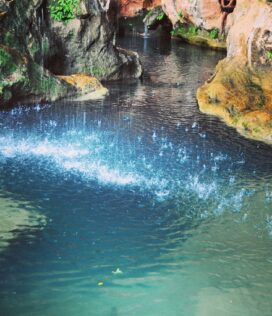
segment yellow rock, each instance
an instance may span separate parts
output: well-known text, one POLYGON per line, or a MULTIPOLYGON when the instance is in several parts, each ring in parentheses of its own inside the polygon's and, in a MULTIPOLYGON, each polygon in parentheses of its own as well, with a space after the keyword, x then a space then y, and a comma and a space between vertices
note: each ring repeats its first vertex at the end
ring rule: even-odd
POLYGON ((199 107, 202 112, 220 117, 229 125, 236 128, 239 133, 246 137, 272 144, 272 73, 268 71, 252 71, 247 65, 244 59, 240 57, 225 59, 217 65, 215 76, 198 89, 197 96, 199 107))
POLYGON ((64 76, 58 76, 59 79, 63 80, 70 85, 71 85, 77 89, 80 95, 80 96, 76 97, 75 99, 79 101, 98 99, 102 98, 108 94, 108 90, 94 77, 92 77, 86 74, 72 74, 74 75, 64 76))

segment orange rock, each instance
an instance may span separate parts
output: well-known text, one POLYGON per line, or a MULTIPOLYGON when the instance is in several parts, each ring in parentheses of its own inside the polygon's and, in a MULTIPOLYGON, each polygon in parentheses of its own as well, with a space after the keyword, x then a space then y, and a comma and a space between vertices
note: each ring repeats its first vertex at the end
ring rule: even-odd
POLYGON ((137 15, 142 9, 151 9, 161 5, 161 0, 132 0, 134 1, 126 0, 118 0, 119 2, 119 12, 120 16, 128 17, 132 17, 137 15))
POLYGON ((74 75, 66 76, 58 76, 59 79, 63 80, 77 89, 80 95, 80 96, 75 99, 79 100, 96 99, 103 97, 108 94, 108 90, 94 77, 92 77, 86 74, 72 74, 74 75))

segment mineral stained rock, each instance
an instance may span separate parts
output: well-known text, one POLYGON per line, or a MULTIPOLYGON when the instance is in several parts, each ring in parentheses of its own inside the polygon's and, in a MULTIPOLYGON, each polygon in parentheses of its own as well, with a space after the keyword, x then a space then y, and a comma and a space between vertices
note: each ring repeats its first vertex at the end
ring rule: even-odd
POLYGON ((227 124, 236 128, 240 133, 246 137, 272 144, 272 6, 268 3, 255 0, 249 2, 245 0, 239 0, 235 9, 229 20, 229 31, 227 40, 228 48, 227 58, 220 62, 216 69, 215 74, 206 84, 198 89, 197 94, 200 110, 206 113, 218 116, 224 120, 227 124))

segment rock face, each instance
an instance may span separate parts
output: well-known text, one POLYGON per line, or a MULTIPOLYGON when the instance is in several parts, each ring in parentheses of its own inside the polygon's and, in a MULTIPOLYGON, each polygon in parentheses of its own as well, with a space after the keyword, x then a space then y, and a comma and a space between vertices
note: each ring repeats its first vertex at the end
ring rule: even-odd
POLYGON ((235 127, 244 136, 272 144, 272 8, 271 4, 254 0, 249 3, 245 0, 239 0, 234 12, 229 20, 228 47, 227 58, 220 62, 216 69, 215 75, 203 86, 198 89, 197 96, 200 108, 203 112, 218 116, 231 126, 235 127))
POLYGON ((134 1, 128 0, 118 0, 119 12, 120 16, 125 17, 133 17, 143 10, 144 9, 150 10, 151 9, 161 5, 161 0, 132 0, 134 1))
POLYGON ((113 45, 114 30, 116 21, 116 9, 113 2, 98 0, 80 0, 74 20, 60 23, 51 17, 49 8, 53 0, 0 0, 0 101, 2 105, 26 96, 30 96, 44 100, 53 100, 71 95, 80 94, 83 90, 77 90, 76 86, 56 77, 56 75, 69 75, 77 73, 83 73, 105 80, 136 78, 141 77, 142 69, 137 54, 120 49, 113 45))
POLYGON ((167 15, 171 21, 173 25, 174 25, 181 20, 181 18, 186 20, 190 22, 199 27, 209 30, 213 28, 218 28, 220 25, 220 9, 217 0, 185 0, 181 1, 169 0, 162 0, 162 7, 164 11, 167 15))

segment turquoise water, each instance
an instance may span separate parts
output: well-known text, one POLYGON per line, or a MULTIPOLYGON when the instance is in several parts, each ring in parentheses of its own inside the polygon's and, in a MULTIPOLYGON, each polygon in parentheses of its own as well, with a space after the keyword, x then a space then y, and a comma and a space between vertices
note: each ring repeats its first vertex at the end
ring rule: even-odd
POLYGON ((187 316, 222 315, 271 315, 272 237, 272 153, 271 147, 245 139, 216 119, 202 114, 198 111, 195 98, 196 89, 211 73, 221 54, 155 38, 144 39, 135 37, 124 40, 120 45, 139 51, 146 72, 141 82, 107 84, 111 93, 105 100, 75 103, 71 101, 32 106, 22 105, 10 110, 2 110, 0 114, 0 213, 7 224, 0 226, 0 315, 82 315, 106 316, 129 315, 183 315, 187 316))

